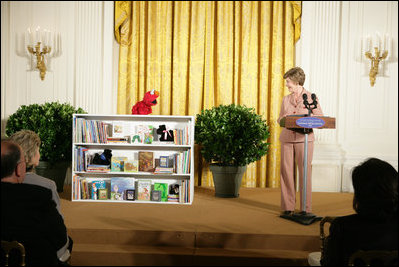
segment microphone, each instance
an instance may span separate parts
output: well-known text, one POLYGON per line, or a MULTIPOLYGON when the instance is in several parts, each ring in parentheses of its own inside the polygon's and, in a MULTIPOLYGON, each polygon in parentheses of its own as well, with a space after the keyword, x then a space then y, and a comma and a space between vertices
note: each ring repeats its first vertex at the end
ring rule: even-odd
POLYGON ((307 94, 304 94, 302 95, 303 99, 303 103, 305 106, 306 108, 309 104, 307 100, 308 96, 307 98, 307 94))
POLYGON ((313 93, 312 92, 311 97, 313 101, 314 106, 315 104, 315 109, 317 104, 316 95, 313 93))
POLYGON ((315 101, 316 101, 316 96, 313 92, 311 95, 312 100, 315 101))

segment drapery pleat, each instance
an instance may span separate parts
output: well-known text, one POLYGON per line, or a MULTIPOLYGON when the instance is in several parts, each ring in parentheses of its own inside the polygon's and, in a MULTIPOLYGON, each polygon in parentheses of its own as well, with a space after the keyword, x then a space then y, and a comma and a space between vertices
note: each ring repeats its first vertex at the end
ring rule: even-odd
MULTIPOLYGON (((154 88, 160 92, 157 105, 153 107, 153 115, 195 115, 206 109, 223 104, 240 104, 255 108, 256 112, 264 117, 270 126, 271 137, 267 140, 271 144, 268 154, 258 161, 249 165, 241 185, 248 187, 280 187, 280 148, 279 137, 281 130, 276 121, 279 114, 282 97, 288 93, 284 85, 283 73, 294 66, 295 44, 300 35, 301 1, 163 1, 115 1, 115 37, 119 44, 119 68, 117 106, 117 114, 131 114, 131 107, 143 98, 145 92, 154 88)), ((195 154, 195 182, 200 185, 213 186, 212 175, 206 163, 202 159, 196 145, 195 154)))

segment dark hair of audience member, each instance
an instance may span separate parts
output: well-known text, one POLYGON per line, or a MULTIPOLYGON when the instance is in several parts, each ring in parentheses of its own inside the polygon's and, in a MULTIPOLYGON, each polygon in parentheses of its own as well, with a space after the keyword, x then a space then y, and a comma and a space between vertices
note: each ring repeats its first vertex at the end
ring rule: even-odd
POLYGON ((359 215, 364 216, 371 217, 375 219, 389 219, 393 214, 397 216, 398 198, 398 173, 393 166, 386 162, 376 158, 370 158, 353 169, 352 175, 352 179, 354 190, 353 208, 359 215))
POLYGON ((14 171, 20 159, 21 155, 21 151, 18 145, 15 143, 11 141, 7 140, 2 140, 1 143, 1 150, 2 148, 1 157, 1 179, 2 179, 11 175, 14 171))

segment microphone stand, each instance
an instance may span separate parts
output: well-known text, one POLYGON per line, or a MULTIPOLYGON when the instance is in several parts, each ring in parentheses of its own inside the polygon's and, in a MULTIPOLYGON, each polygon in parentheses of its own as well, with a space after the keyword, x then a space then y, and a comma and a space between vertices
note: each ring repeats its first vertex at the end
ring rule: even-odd
MULTIPOLYGON (((305 137, 304 150, 304 155, 303 166, 304 170, 303 177, 302 202, 302 211, 298 213, 295 213, 291 215, 281 215, 280 217, 294 221, 304 225, 309 225, 315 221, 319 221, 323 218, 315 215, 311 213, 306 212, 307 181, 307 177, 308 147, 308 136, 311 128, 304 128, 305 137)), ((309 103, 307 100, 307 96, 305 93, 303 96, 304 100, 303 102, 305 106, 308 110, 308 114, 305 115, 305 117, 310 117, 312 112, 317 106, 316 96, 312 93, 312 98, 313 102, 309 103)))

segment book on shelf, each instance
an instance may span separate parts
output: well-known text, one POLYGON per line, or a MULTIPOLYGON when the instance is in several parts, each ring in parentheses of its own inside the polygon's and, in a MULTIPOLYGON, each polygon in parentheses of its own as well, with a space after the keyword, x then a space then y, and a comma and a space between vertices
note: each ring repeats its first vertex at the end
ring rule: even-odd
POLYGON ((91 172, 106 173, 110 172, 110 165, 103 165, 89 164, 91 165, 87 165, 87 169, 86 172, 91 172))
POLYGON ((88 148, 79 146, 75 147, 74 146, 74 151, 75 167, 75 171, 77 171, 81 172, 86 171, 88 155, 88 148))
POLYGON ((142 136, 138 134, 134 134, 130 136, 130 143, 133 144, 137 143, 139 144, 143 143, 143 136, 142 136))
POLYGON ((111 160, 111 172, 124 172, 125 167, 124 166, 125 160, 126 162, 128 158, 126 157, 112 157, 111 160))
POLYGON ((180 187, 179 198, 179 202, 182 203, 189 203, 190 201, 190 180, 186 179, 188 180, 182 180, 181 186, 180 187))
POLYGON ((98 189, 98 199, 101 200, 107 200, 108 198, 108 189, 106 188, 102 188, 98 189))
POLYGON ((89 199, 89 193, 87 181, 84 179, 80 179, 80 188, 81 190, 80 195, 80 199, 89 199))
POLYGON ((159 158, 155 158, 154 162, 155 164, 155 169, 156 167, 167 168, 174 168, 174 160, 175 155, 173 153, 172 155, 164 156, 160 156, 159 158), (161 160, 163 161, 161 165, 161 160))
POLYGON ((151 193, 151 180, 138 180, 137 183, 137 200, 146 201, 150 201, 151 193))
POLYGON ((126 144, 130 143, 130 137, 109 137, 106 139, 107 143, 115 143, 126 144))
POLYGON ((124 163, 124 171, 127 172, 138 172, 138 160, 132 159, 127 159, 124 163))
POLYGON ((157 191, 161 191, 161 200, 162 202, 166 202, 168 199, 168 184, 166 183, 154 183, 154 190, 157 191))
POLYGON ((172 168, 166 168, 160 167, 156 167, 154 171, 154 174, 173 174, 174 169, 172 168))
POLYGON ((106 182, 103 180, 100 180, 96 181, 92 181, 91 184, 91 199, 97 200, 98 198, 98 189, 106 189, 106 182))
POLYGON ((130 122, 124 121, 114 121, 112 124, 112 136, 113 138, 117 137, 122 138, 132 135, 134 132, 134 124, 130 122))
POLYGON ((190 173, 191 155, 191 150, 189 149, 187 150, 182 152, 176 153, 173 156, 174 168, 174 172, 178 174, 188 174, 190 173))
POLYGON ((140 136, 141 140, 140 139, 141 143, 146 144, 152 144, 154 140, 153 133, 153 128, 155 128, 151 125, 137 125, 137 127, 136 134, 140 136))
POLYGON ((125 199, 129 201, 134 201, 136 197, 135 196, 135 189, 129 189, 125 190, 125 199))
POLYGON ((177 129, 173 130, 174 138, 174 144, 177 145, 189 145, 189 138, 190 140, 189 131, 189 127, 187 126, 182 129, 177 129))
POLYGON ((177 195, 169 194, 168 197, 168 202, 179 202, 179 195, 177 195))
POLYGON ((151 201, 155 201, 160 202, 161 200, 162 195, 162 191, 158 190, 153 190, 151 193, 151 201))
POLYGON ((179 202, 179 198, 180 186, 178 183, 173 183, 169 185, 168 202, 179 202))
POLYGON ((107 137, 111 135, 111 131, 112 125, 106 122, 94 120, 87 120, 83 118, 77 118, 75 117, 73 122, 75 127, 74 139, 76 143, 106 143, 107 137))
POLYGON ((114 200, 127 200, 126 190, 135 190, 135 178, 127 177, 114 177, 112 178, 111 179, 111 199, 114 200))
POLYGON ((157 142, 158 143, 160 141, 157 133, 157 128, 155 127, 153 127, 153 142, 157 142))
POLYGON ((88 165, 91 165, 95 156, 94 154, 91 154, 87 151, 88 152, 84 153, 84 171, 87 171, 88 167, 88 165))
POLYGON ((139 151, 138 156, 139 154, 139 171, 142 172, 153 172, 154 170, 154 154, 153 152, 145 151, 139 151))
POLYGON ((74 174, 72 178, 73 192, 73 199, 75 200, 79 200, 80 198, 80 183, 79 176, 75 174, 75 176, 74 174))
POLYGON ((159 167, 166 168, 170 167, 169 166, 169 157, 167 156, 160 156, 159 161, 159 167))

